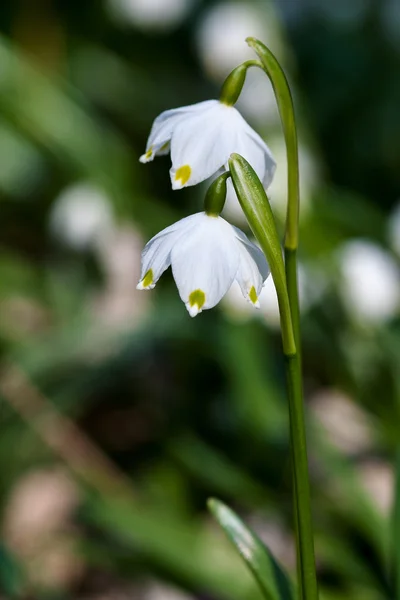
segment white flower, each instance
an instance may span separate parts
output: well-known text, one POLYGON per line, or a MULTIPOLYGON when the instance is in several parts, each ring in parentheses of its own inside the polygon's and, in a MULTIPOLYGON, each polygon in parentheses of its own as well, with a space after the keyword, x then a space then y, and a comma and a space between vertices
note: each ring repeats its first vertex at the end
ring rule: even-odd
POLYGON ((393 257, 381 247, 370 241, 359 239, 354 239, 343 244, 338 253, 339 265, 341 273, 340 292, 348 310, 357 321, 376 325, 384 322, 396 316, 400 308, 400 286, 399 269, 393 257))
POLYGON ((234 152, 241 154, 252 166, 266 188, 271 182, 275 171, 276 165, 269 149, 262 139, 247 123, 235 107, 224 104, 217 100, 210 100, 188 106, 163 112, 154 121, 146 147, 146 153, 139 158, 144 163, 151 161, 157 155, 167 154, 171 150, 172 166, 170 173, 173 190, 190 185, 194 185, 212 176, 227 164, 230 155, 234 152))
POLYGON ((113 230, 113 217, 111 204, 109 199, 102 190, 97 188, 89 182, 80 182, 71 185, 64 189, 56 199, 52 208, 49 225, 54 237, 64 242, 76 250, 83 250, 90 247, 98 247, 113 230))
POLYGON ((255 306, 259 307, 258 297, 269 274, 268 264, 261 250, 249 240, 245 234, 220 217, 210 216, 202 212, 183 219, 162 231, 150 240, 145 247, 142 254, 141 277, 137 289, 152 289, 164 271, 171 265, 173 274, 179 293, 191 316, 195 316, 203 310, 214 307, 227 292, 234 280, 238 282, 245 298, 255 306))

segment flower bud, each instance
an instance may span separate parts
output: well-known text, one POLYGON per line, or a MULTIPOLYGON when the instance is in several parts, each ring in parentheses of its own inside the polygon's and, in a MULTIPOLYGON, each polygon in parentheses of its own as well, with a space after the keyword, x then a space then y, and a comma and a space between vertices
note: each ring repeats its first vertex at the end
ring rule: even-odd
POLYGON ((226 197, 227 189, 226 179, 230 177, 230 173, 231 172, 227 171, 215 179, 209 187, 206 194, 204 202, 204 209, 205 213, 209 216, 218 216, 222 211, 224 207, 226 197))

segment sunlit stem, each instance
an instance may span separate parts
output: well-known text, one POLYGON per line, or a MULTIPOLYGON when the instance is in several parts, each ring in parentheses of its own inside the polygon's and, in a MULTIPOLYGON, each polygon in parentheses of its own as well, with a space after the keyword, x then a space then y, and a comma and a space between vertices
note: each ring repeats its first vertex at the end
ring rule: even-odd
POLYGON ((299 170, 297 133, 292 96, 285 74, 274 56, 265 45, 253 38, 248 38, 247 42, 255 51, 260 59, 263 69, 271 81, 274 90, 282 123, 286 146, 288 170, 288 196, 285 238, 285 266, 286 280, 297 352, 295 356, 286 359, 290 409, 292 456, 294 470, 295 512, 298 547, 299 571, 301 575, 300 587, 303 600, 314 600, 318 598, 312 525, 306 438, 301 365, 301 343, 298 294, 297 261, 299 206, 299 170))
POLYGON ((253 50, 258 54, 261 67, 270 79, 275 95, 282 123, 286 146, 288 167, 288 197, 286 227, 285 238, 285 248, 293 249, 297 249, 298 245, 299 196, 299 176, 297 131, 296 126, 293 101, 288 82, 284 73, 278 61, 269 49, 257 39, 249 37, 246 41, 253 50))
POLYGON ((286 76, 275 57, 265 45, 253 38, 247 38, 247 42, 257 54, 260 60, 250 65, 261 67, 271 81, 276 98, 282 123, 286 146, 288 169, 288 198, 284 248, 285 246, 285 279, 288 301, 290 308, 292 332, 296 349, 295 355, 288 355, 285 351, 289 404, 292 458, 294 479, 295 524, 297 547, 299 583, 299 592, 302 600, 315 600, 319 597, 316 576, 309 482, 301 364, 301 343, 298 294, 297 263, 299 208, 299 177, 298 144, 293 102, 286 76))

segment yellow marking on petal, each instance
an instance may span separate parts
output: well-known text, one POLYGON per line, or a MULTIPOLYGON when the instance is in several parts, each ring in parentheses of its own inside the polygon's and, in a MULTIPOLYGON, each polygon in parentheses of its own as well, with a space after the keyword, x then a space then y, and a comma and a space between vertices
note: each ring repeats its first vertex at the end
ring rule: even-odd
POLYGON ((169 142, 166 142, 160 149, 160 151, 164 151, 168 149, 169 147, 169 142))
POLYGON ((142 283, 143 288, 146 288, 152 285, 153 283, 153 273, 152 269, 149 269, 146 273, 141 283, 142 283))
POLYGON ((152 157, 153 151, 153 146, 152 146, 146 151, 145 155, 145 159, 148 160, 152 157))
POLYGON ((256 304, 258 300, 258 298, 255 287, 253 286, 252 286, 248 294, 249 298, 253 304, 256 304))
POLYGON ((198 289, 194 291, 189 295, 189 304, 192 308, 193 307, 197 305, 198 310, 201 310, 205 303, 206 299, 205 293, 202 290, 198 289))
POLYGON ((177 169, 175 176, 175 181, 179 181, 180 179, 182 186, 186 184, 189 179, 191 175, 191 168, 189 165, 185 165, 177 169))

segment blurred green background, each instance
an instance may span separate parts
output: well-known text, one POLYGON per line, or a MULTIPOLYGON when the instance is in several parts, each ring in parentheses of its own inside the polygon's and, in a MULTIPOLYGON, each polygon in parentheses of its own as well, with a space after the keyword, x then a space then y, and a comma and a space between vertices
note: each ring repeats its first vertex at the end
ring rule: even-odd
MULTIPOLYGON (((1 355, 0 400, 0 586, 2 599, 67 600, 253 600, 261 598, 249 574, 205 509, 206 498, 216 496, 228 503, 250 524, 294 576, 287 408, 276 299, 269 281, 256 314, 234 288, 217 308, 190 319, 167 272, 152 293, 136 292, 141 250, 147 239, 176 220, 200 209, 206 185, 171 192, 168 156, 143 167, 139 162, 153 118, 166 109, 218 97, 219 87, 230 70, 251 55, 243 39, 251 34, 266 43, 284 65, 294 93, 299 126, 302 197, 300 272, 305 383, 308 414, 310 467, 319 576, 324 600, 393 599, 391 548, 396 544, 390 519, 394 484, 393 462, 399 442, 400 404, 400 5, 398 0, 284 0, 251 2, 184 0, 3 0, 0 9, 0 343, 1 355)), ((261 72, 250 72, 238 108, 269 144, 279 165, 269 194, 282 231, 285 206, 285 153, 278 116, 269 82, 261 72)), ((225 218, 246 229, 238 206, 230 202, 225 218)))

